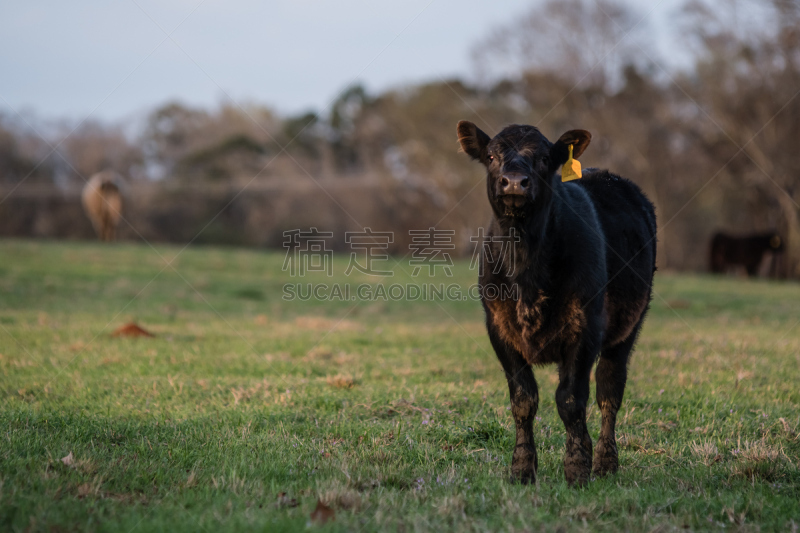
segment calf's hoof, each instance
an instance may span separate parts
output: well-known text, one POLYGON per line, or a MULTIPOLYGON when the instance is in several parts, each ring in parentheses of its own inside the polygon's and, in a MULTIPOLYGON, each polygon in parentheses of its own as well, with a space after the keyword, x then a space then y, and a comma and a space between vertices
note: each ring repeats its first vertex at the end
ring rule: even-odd
POLYGON ((565 478, 570 487, 580 487, 584 486, 588 483, 592 467, 591 444, 589 440, 584 446, 580 442, 576 442, 574 446, 569 447, 565 456, 564 463, 565 478))
POLYGON ((589 480, 590 470, 589 468, 579 468, 575 466, 571 467, 565 466, 565 477, 569 487, 573 487, 577 488, 586 486, 589 480))
POLYGON ((528 445, 518 445, 515 449, 512 457, 511 480, 512 483, 530 484, 535 483, 536 477, 536 473, 538 466, 538 460, 534 446, 528 445))
POLYGON ((602 438, 597 444, 594 461, 593 472, 596 476, 600 477, 610 474, 614 474, 619 470, 618 454, 615 442, 609 442, 602 438))
POLYGON ((512 485, 518 483, 524 485, 535 484, 536 478, 536 473, 533 469, 528 469, 516 471, 512 467, 512 472, 511 476, 509 480, 512 485))

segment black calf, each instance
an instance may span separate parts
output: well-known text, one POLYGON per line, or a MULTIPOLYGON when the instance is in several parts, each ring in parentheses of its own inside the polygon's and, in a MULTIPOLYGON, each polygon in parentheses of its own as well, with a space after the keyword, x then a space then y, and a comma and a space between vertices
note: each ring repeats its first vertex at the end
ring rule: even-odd
POLYGON ((711 241, 709 251, 711 272, 722 273, 733 267, 743 266, 749 276, 755 276, 758 272, 759 267, 766 252, 778 253, 783 251, 784 247, 782 239, 776 232, 772 232, 741 237, 733 237, 720 232, 715 234, 711 241))
POLYGON ((516 431, 516 444, 512 458, 512 476, 524 482, 534 481, 538 464, 532 425, 540 398, 531 365, 557 363, 560 381, 556 394, 557 409, 567 431, 565 474, 569 484, 585 484, 592 469, 592 443, 585 424, 591 369, 600 354, 596 372, 597 401, 602 413, 602 428, 594 455, 594 471, 599 475, 618 470, 618 457, 615 436, 616 414, 622 402, 630 354, 649 304, 656 256, 656 222, 654 208, 636 185, 607 171, 587 170, 581 180, 562 183, 557 171, 568 160, 568 146, 572 144, 574 158, 581 156, 592 136, 584 130, 567 131, 554 145, 533 126, 511 125, 492 139, 470 122, 461 121, 457 129, 462 150, 487 168, 487 193, 494 215, 487 237, 489 253, 483 255, 480 279, 489 337, 507 376, 516 431), (512 288, 513 297, 486 298, 491 286, 512 288))

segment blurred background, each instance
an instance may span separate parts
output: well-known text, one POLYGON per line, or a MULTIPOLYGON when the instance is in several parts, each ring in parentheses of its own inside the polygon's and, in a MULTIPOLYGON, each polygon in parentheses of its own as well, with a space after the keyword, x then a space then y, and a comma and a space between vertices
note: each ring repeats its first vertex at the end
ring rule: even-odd
POLYGON ((95 240, 96 233, 81 204, 81 192, 92 174, 111 169, 122 177, 123 208, 116 235, 119 240, 281 248, 286 229, 315 227, 334 232, 333 247, 345 250, 345 230, 395 231, 392 253, 408 252, 408 230, 433 227, 456 230, 457 253, 471 253, 470 237, 490 220, 482 168, 457 151, 456 121, 467 118, 492 135, 511 122, 537 125, 551 141, 573 127, 591 130, 594 140, 582 159, 582 165, 608 168, 638 183, 655 203, 659 218, 659 269, 701 272, 709 268, 709 244, 717 230, 737 235, 778 232, 784 248, 761 273, 792 278, 800 277, 800 2, 796 0, 666 0, 648 3, 608 0, 558 0, 493 2, 432 0, 392 3, 345 0, 338 2, 171 1, 6 3, 0 9, 0 236, 95 240))

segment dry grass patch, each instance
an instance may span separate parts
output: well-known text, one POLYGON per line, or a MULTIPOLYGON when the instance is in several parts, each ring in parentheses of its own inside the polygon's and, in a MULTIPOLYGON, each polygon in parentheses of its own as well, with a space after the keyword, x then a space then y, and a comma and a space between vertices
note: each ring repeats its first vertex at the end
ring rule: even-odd
POLYGON ((293 357, 287 352, 278 352, 276 353, 268 353, 264 354, 264 358, 268 363, 277 362, 291 362, 293 357))
POLYGON ((774 481, 783 476, 782 471, 785 464, 783 451, 762 441, 746 441, 731 453, 740 460, 732 466, 732 475, 750 480, 761 479, 770 482, 774 481))
POLYGON ((762 441, 757 441, 751 442, 745 441, 744 445, 741 448, 741 457, 746 460, 757 461, 768 461, 773 462, 778 461, 783 452, 779 449, 771 446, 762 441))
POLYGON ((602 509, 599 509, 596 503, 591 503, 587 505, 579 505, 562 511, 561 516, 573 518, 580 520, 593 520, 598 518, 602 513, 602 509))
POLYGON ((249 401, 255 398, 260 399, 266 399, 269 395, 269 384, 265 379, 250 387, 232 387, 230 391, 234 399, 234 405, 249 401))
POLYGON ((463 496, 459 494, 457 494, 450 496, 445 496, 436 507, 439 514, 445 516, 454 516, 466 518, 465 510, 466 506, 466 502, 463 496))
POLYGON ((710 466, 721 460, 721 455, 716 445, 712 441, 709 440, 698 442, 693 441, 690 445, 690 450, 695 457, 699 458, 701 462, 707 466, 710 466))
POLYGON ((332 349, 326 346, 316 346, 309 350, 304 358, 305 361, 329 361, 333 358, 334 352, 332 349))
POLYGON ((364 504, 363 498, 359 492, 351 488, 337 484, 323 490, 318 493, 318 500, 330 508, 354 512, 358 512, 363 508, 364 504))
POLYGON ((352 389, 358 384, 358 380, 351 376, 337 375, 335 376, 330 376, 326 378, 326 382, 331 386, 336 388, 347 389, 352 389))

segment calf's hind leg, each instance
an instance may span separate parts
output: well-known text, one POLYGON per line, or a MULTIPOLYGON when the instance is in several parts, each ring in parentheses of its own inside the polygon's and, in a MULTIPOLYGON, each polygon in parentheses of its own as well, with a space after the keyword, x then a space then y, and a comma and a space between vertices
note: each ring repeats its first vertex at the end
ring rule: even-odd
POLYGON ((598 476, 617 472, 619 465, 615 431, 617 413, 621 406, 627 379, 627 364, 642 322, 641 319, 630 335, 621 343, 603 350, 598 362, 596 372, 596 399, 602 415, 602 422, 600 435, 597 442, 595 452, 593 473, 598 476))
POLYGON ((538 462, 533 433, 533 423, 538 407, 538 388, 531 367, 519 352, 501 340, 490 329, 490 339, 498 357, 504 369, 509 388, 511 404, 511 409, 516 428, 516 441, 512 459, 512 481, 518 481, 524 484, 535 482, 538 462))

